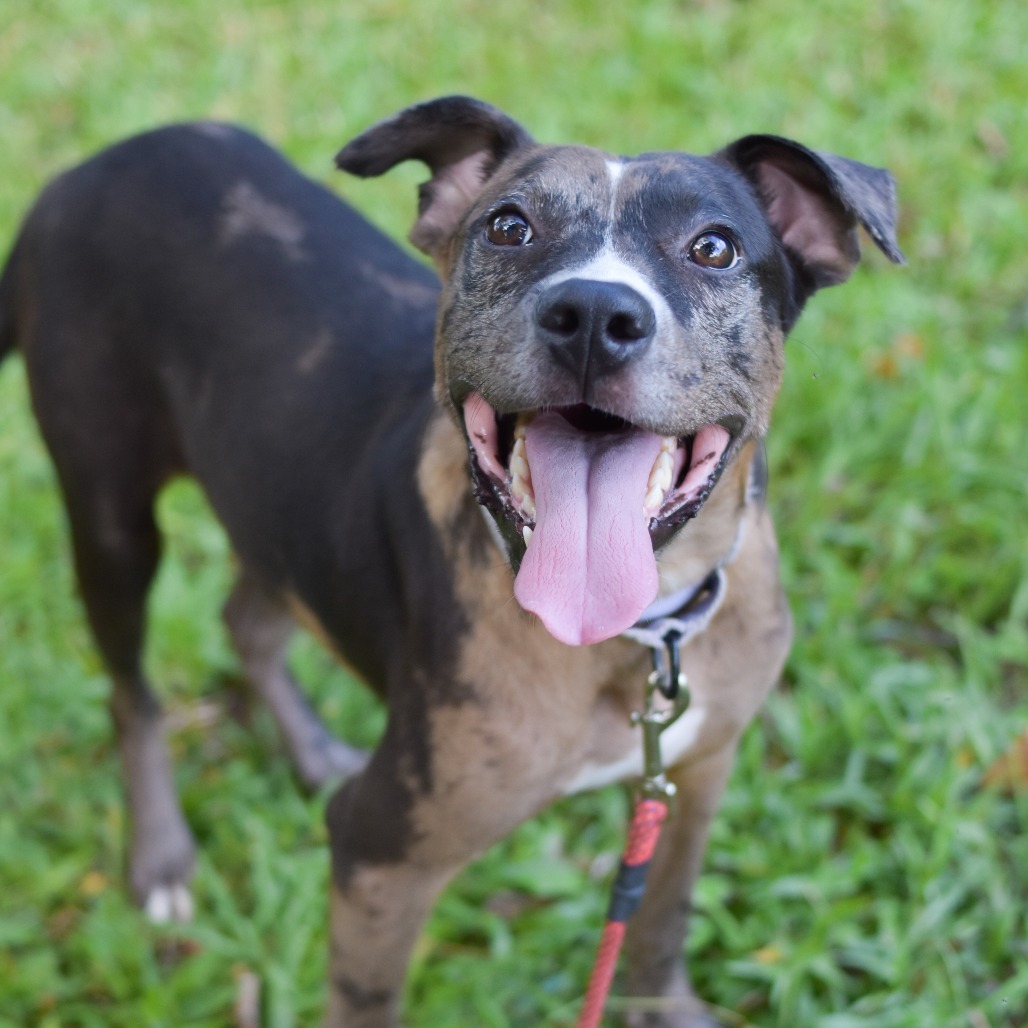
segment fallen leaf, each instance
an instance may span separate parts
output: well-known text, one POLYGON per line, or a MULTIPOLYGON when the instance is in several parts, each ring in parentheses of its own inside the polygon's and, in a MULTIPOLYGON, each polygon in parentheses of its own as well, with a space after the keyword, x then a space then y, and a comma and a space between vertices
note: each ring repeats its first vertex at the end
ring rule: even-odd
POLYGON ((899 334, 894 340, 892 345, 893 351, 899 357, 910 360, 922 360, 925 355, 925 344, 923 339, 917 332, 907 331, 899 334))
POLYGON ((759 964, 766 965, 778 964, 781 961, 783 954, 781 949, 776 945, 772 943, 758 950, 754 954, 754 958, 759 964))
POLYGON ((898 363, 894 355, 890 352, 881 352, 873 355, 869 358, 869 362, 871 373, 878 378, 889 379, 894 379, 898 377, 899 373, 898 363))
POLYGON ((994 122, 984 119, 978 123, 976 130, 976 137, 993 159, 1002 160, 1009 156, 1010 148, 1009 143, 1002 131, 994 122))
POLYGON ((1015 738, 1009 748, 985 771, 982 781, 983 785, 1009 792, 1028 792, 1028 728, 1015 738))
POLYGON ((109 883, 107 877, 102 873, 94 869, 86 873, 81 880, 79 884, 79 890, 82 895, 88 898, 95 897, 107 889, 109 883))

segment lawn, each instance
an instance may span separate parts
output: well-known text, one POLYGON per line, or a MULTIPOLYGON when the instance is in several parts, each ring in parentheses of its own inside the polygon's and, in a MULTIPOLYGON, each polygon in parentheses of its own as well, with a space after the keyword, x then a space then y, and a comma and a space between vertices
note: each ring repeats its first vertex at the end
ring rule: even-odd
MULTIPOLYGON (((816 296, 790 341, 786 381, 768 438, 772 499, 798 635, 782 684, 747 735, 710 847, 688 952, 697 986, 728 1026, 924 1028, 1028 1025, 1028 771, 1003 782, 995 764, 1028 730, 1028 547, 1026 525, 1028 350, 1028 60, 1028 6, 1021 0, 811 0, 656 0, 631 4, 465 0, 307 0, 293 4, 239 0, 49 0, 0 8, 0 250, 47 177, 116 138, 167 121, 210 116, 249 124, 399 237, 409 227, 419 168, 363 184, 332 172, 331 155, 358 130, 414 100, 460 90, 497 103, 546 141, 576 140, 627 153, 676 147, 705 153, 746 132, 769 131, 892 169, 898 180, 907 268, 895 269, 871 247, 851 284, 816 296)), ((157 930, 143 922, 121 887, 123 814, 103 676, 74 594, 55 483, 30 414, 19 357, 0 372, 0 1026, 231 1025, 236 995, 256 981, 265 1026, 317 1024, 323 993, 327 859, 321 797, 304 798, 289 775, 265 715, 240 708, 237 671, 217 616, 231 576, 227 544, 192 485, 175 485, 161 501, 169 548, 154 599, 149 666, 166 703, 183 802, 203 852, 196 882, 198 916, 190 927, 157 930)), ((615 788, 567 802, 524 827, 464 873, 444 895, 418 946, 406 1018, 411 1027, 572 1025, 588 972, 625 819, 625 794, 615 788)), ((294 663, 324 716, 348 739, 371 744, 383 714, 311 640, 298 641, 294 663)))

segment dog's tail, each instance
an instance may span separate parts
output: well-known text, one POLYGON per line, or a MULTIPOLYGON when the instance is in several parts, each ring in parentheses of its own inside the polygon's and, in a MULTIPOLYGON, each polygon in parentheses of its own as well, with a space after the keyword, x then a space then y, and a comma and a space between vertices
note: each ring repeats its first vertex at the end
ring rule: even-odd
POLYGON ((18 281, 22 274, 21 268, 24 264, 25 234, 23 227, 10 251, 0 276, 0 362, 17 346, 19 334, 18 317, 18 281))
POLYGON ((17 339, 15 289, 15 282, 18 274, 19 258, 19 246, 17 242, 9 255, 0 277, 0 362, 15 347, 17 339))

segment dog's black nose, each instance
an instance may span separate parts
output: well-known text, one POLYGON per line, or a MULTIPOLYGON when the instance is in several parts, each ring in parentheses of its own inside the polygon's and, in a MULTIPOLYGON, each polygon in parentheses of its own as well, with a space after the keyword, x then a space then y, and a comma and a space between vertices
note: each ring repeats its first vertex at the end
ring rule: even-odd
POLYGON ((540 298, 536 308, 536 320, 541 336, 559 363, 584 381, 615 371, 644 352, 653 339, 656 329, 656 317, 650 303, 632 288, 622 283, 582 279, 568 279, 548 288, 540 298))

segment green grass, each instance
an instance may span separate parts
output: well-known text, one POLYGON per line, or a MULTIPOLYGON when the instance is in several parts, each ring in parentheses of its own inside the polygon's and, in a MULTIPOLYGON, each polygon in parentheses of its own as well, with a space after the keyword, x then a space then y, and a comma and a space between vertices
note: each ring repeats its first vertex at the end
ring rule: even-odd
MULTIPOLYGON (((1025 529, 1024 395, 1028 394, 1028 139, 1026 129, 1028 7, 1020 0, 815 0, 661 0, 635 4, 312 0, 291 5, 241 0, 43 0, 0 9, 0 247, 48 176, 114 139, 161 122, 203 115, 239 120, 261 131, 316 177, 330 182, 397 236, 409 226, 417 168, 364 184, 332 176, 332 153, 362 126, 416 99, 463 90, 500 104, 544 140, 574 139, 626 152, 674 146, 704 152, 748 131, 770 131, 893 169, 899 181, 907 269, 895 270, 874 252, 849 285, 816 297, 789 344, 787 377, 769 442, 774 507, 798 633, 782 686, 747 737, 713 837, 688 951, 698 987, 732 1025, 908 1028, 1028 1025, 1028 796, 982 788, 982 773, 1028 725, 1028 548, 1025 529)), ((29 415, 20 359, 0 371, 0 1025, 228 1025, 240 974, 258 974, 266 1025, 316 1024, 322 998, 327 860, 320 801, 299 796, 260 713, 250 733, 233 716, 235 667, 216 616, 230 576, 226 543, 192 487, 176 487, 161 506, 171 545, 155 597, 151 668, 170 710, 181 794, 203 852, 196 885, 199 915, 191 928, 154 930, 132 909, 121 886, 123 817, 103 677, 73 592, 54 480, 29 415)), ((622 793, 610 790, 562 804, 489 853, 448 889, 420 941, 408 1001, 410 1026, 571 1024, 586 980, 626 810, 622 793)), ((327 718, 352 740, 373 741, 382 713, 308 640, 297 645, 297 667, 327 718)))

